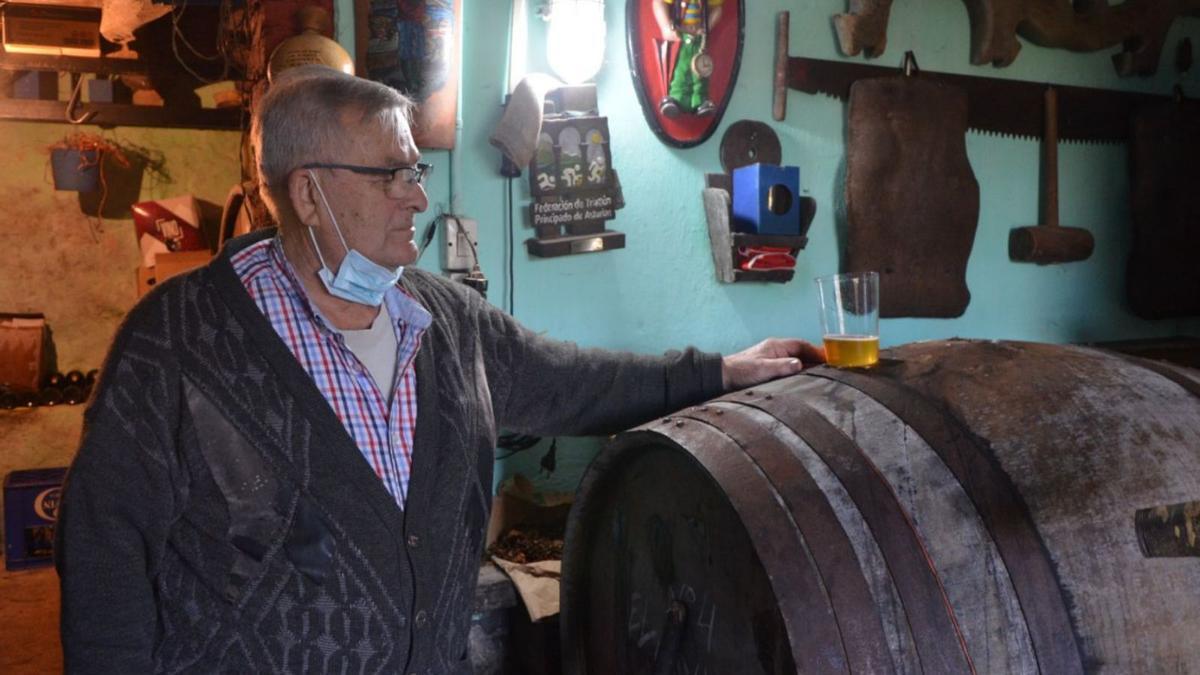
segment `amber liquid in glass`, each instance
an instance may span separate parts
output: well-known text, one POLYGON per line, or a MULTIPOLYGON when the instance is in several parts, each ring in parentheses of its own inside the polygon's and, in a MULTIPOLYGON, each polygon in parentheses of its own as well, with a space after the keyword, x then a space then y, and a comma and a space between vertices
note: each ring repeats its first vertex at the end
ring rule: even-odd
POLYGON ((879 336, 851 335, 825 335, 824 341, 827 363, 835 367, 865 367, 873 365, 878 362, 879 344, 879 336))

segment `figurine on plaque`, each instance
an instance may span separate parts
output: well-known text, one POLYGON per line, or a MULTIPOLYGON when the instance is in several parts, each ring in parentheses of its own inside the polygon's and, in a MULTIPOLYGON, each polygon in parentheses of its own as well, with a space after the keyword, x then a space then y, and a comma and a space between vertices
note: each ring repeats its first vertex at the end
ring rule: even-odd
POLYGON ((685 113, 701 116, 712 115, 716 108, 708 94, 708 82, 715 69, 715 64, 707 45, 709 32, 716 26, 722 13, 723 0, 653 0, 655 17, 662 35, 661 51, 662 67, 669 84, 666 93, 659 105, 661 115, 673 118, 685 113), (677 49, 673 63, 670 57, 671 43, 677 43, 677 49))

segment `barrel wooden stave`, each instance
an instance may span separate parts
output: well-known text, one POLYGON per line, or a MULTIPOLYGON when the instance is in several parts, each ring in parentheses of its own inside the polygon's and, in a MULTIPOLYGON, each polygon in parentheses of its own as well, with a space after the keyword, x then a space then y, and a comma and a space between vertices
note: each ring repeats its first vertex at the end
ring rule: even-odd
MULTIPOLYGON (((1172 381, 1123 357, 1089 348, 1020 343, 953 341, 909 345, 896 351, 905 361, 904 383, 946 403, 952 414, 989 443, 998 462, 1018 488, 1057 572, 1089 669, 1134 673, 1200 672, 1200 652, 1194 648, 1200 626, 1200 563, 1184 559, 1165 564, 1142 557, 1133 525, 1133 514, 1139 508, 1200 498, 1200 400, 1172 381), (1039 401, 1044 405, 1027 408, 996 404, 1001 401, 1039 401)), ((1179 368, 1182 377, 1195 377, 1179 368)))
MULTIPOLYGON (((781 405, 790 400, 803 401, 848 435, 887 479, 915 527, 946 592, 978 672, 1023 674, 1036 671, 1038 666, 1019 603, 1006 568, 987 529, 961 485, 932 448, 915 431, 878 402, 855 389, 828 380, 808 377, 775 396, 781 405), (997 622, 1012 627, 1004 631, 994 630, 997 622)), ((781 383, 761 388, 764 393, 774 391, 781 383)), ((786 419, 788 411, 776 408, 779 416, 786 419)))
MULTIPOLYGON (((753 409, 717 404, 687 410, 678 419, 695 420, 709 425, 729 436, 757 466, 768 481, 780 510, 789 514, 794 529, 814 562, 822 586, 827 594, 845 653, 847 666, 854 672, 878 672, 893 669, 895 664, 880 616, 855 552, 834 510, 805 466, 797 462, 794 450, 779 437, 785 431, 782 424, 769 418, 765 424, 749 415, 753 409)), ((784 593, 780 598, 781 609, 805 602, 794 593, 784 593)), ((768 574, 774 577, 780 576, 768 568, 768 574)), ((783 609, 786 616, 795 610, 783 609)), ((786 558, 782 565, 791 564, 786 558)))
POLYGON ((868 526, 842 483, 810 446, 788 426, 778 419, 763 412, 732 401, 716 401, 711 407, 741 412, 762 425, 785 443, 815 482, 849 540, 874 603, 875 616, 879 617, 891 657, 891 672, 906 675, 922 671, 904 607, 888 568, 887 562, 868 526))

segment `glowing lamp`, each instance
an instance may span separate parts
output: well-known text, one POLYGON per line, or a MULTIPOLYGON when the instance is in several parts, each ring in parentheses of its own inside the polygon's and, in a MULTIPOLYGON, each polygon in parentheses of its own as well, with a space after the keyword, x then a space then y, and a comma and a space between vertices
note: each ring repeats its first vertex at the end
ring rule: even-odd
POLYGON ((549 25, 547 41, 547 58, 553 71, 568 84, 576 84, 584 82, 595 76, 603 63, 606 29, 604 18, 604 4, 602 0, 551 0, 549 6, 549 25))

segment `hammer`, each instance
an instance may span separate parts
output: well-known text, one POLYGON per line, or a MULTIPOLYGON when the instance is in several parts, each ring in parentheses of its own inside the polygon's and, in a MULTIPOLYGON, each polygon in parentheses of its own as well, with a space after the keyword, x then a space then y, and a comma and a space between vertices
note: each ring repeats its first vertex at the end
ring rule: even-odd
POLYGON ((1080 261, 1089 258, 1094 248, 1094 238, 1087 229, 1060 226, 1058 214, 1057 148, 1058 136, 1058 109, 1057 92, 1053 87, 1047 87, 1044 97, 1044 134, 1041 149, 1041 196, 1039 225, 1015 228, 1010 231, 1009 244, 1009 258, 1017 262, 1032 262, 1040 265, 1080 261))

